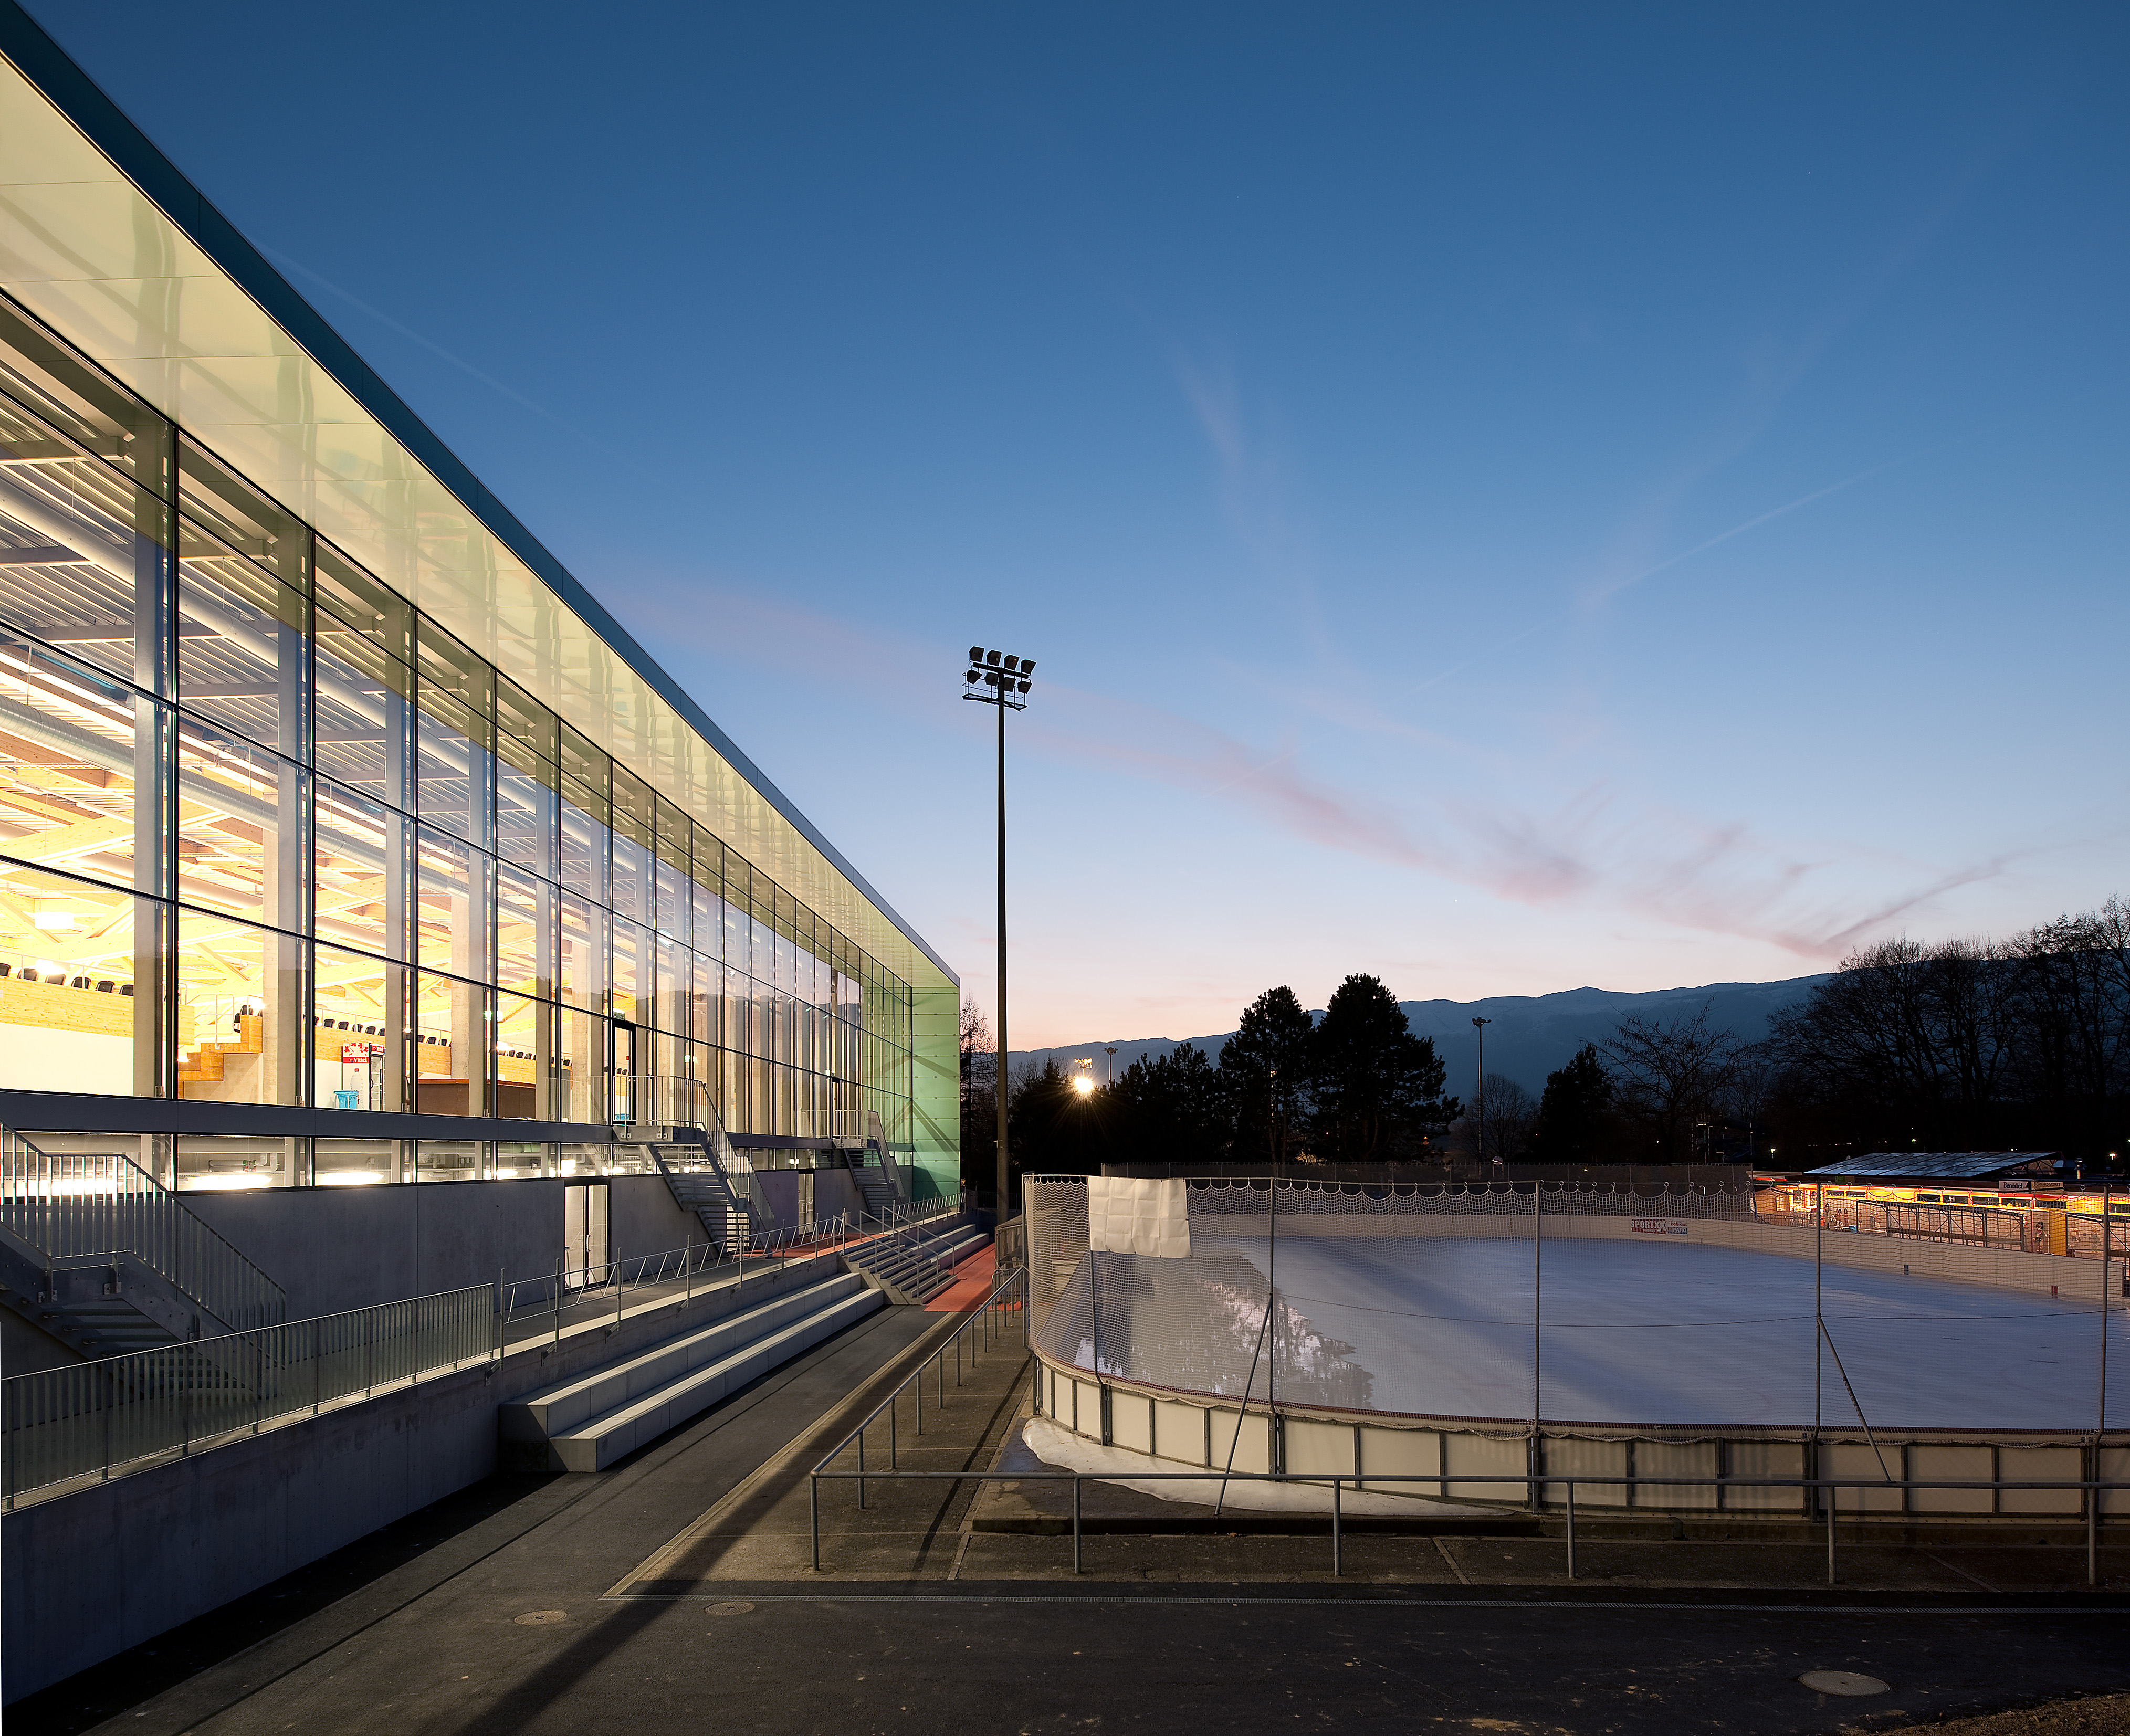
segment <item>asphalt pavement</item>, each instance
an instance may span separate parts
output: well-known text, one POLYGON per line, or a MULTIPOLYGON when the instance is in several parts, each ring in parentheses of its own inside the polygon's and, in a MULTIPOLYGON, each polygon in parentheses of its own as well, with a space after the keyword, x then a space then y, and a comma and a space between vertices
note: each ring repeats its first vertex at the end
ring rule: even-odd
MULTIPOLYGON (((967 1486, 871 1483, 863 1510, 850 1486, 824 1494, 825 1578, 806 1561, 805 1469, 954 1326, 952 1319, 900 1308, 876 1315, 600 1476, 492 1480, 232 1606, 8 1710, 9 1736, 90 1730, 246 1736, 294 1730, 463 1736, 704 1727, 760 1732, 1312 1729, 1784 1733, 1883 1728, 2130 1686, 2130 1597, 2085 1593, 2052 1571, 2014 1595, 1992 1595, 1971 1575, 1915 1582, 1858 1559, 1855 1586, 1808 1591, 1770 1543, 1701 1556, 1721 1584, 1678 1585, 1685 1545, 1621 1538, 1592 1584, 1555 1583, 1550 1542, 1470 1535, 1357 1537, 1377 1554, 1346 1581, 1330 1581, 1318 1537, 1201 1530, 1170 1538, 1121 1532, 1089 1539, 1086 1575, 1072 1575, 1068 1540, 1037 1529, 990 1532, 967 1486), (1853 1698, 1802 1685, 1798 1676, 1826 1670, 1887 1685, 1853 1698)), ((938 1400, 935 1360, 925 1435, 902 1409, 897 1457, 937 1469, 1004 1463, 1020 1417, 1026 1362, 1010 1333, 938 1400)), ((867 1436, 870 1466, 886 1457, 879 1428, 867 1436)))

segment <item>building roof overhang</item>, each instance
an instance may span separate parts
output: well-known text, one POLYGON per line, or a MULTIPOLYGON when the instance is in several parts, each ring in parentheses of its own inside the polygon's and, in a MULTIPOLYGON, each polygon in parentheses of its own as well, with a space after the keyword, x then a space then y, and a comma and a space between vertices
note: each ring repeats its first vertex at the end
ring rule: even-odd
POLYGON ((0 288, 573 724, 905 980, 920 988, 958 983, 954 972, 685 692, 13 0, 0 2, 0 288))

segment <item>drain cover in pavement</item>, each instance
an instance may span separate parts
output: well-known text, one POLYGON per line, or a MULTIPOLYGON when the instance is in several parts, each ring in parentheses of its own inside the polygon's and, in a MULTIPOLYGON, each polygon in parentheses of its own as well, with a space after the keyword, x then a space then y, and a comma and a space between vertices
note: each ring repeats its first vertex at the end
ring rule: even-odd
POLYGON ((567 1619, 566 1612, 559 1610, 541 1610, 527 1612, 513 1618, 515 1624, 528 1626, 547 1625, 561 1622, 567 1619))
POLYGON ((737 1614, 752 1612, 755 1607, 752 1603, 743 1601, 724 1601, 711 1605, 709 1609, 709 1613, 718 1614, 737 1614))
POLYGON ((1817 1692, 1832 1695, 1856 1697, 1874 1695, 1889 1691, 1889 1683, 1874 1676, 1842 1670, 1817 1670, 1806 1672, 1798 1678, 1800 1684, 1817 1692))

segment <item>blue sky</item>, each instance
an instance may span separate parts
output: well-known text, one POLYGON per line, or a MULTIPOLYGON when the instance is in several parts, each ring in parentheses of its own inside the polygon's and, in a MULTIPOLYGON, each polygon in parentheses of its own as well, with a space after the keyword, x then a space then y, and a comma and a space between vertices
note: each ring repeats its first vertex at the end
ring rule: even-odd
POLYGON ((962 651, 978 641, 1038 658, 1036 704, 1013 723, 1015 1046, 1224 1029, 1250 994, 1282 980, 1318 1005, 1347 971, 1377 971, 1405 999, 1778 978, 1826 968, 1857 940, 2013 929, 2125 890, 2125 417, 2127 13, 2111 7, 724 7, 32 4, 36 16, 940 948, 986 1007, 992 966, 990 718, 956 699, 962 651))

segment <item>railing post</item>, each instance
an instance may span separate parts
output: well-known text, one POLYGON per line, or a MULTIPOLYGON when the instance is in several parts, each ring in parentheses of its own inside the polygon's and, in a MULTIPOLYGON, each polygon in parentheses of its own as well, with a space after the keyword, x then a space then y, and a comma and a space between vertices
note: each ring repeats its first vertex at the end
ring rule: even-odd
POLYGON ((1572 1478, 1565 1484, 1566 1517, 1567 1576, 1571 1582, 1577 1577, 1575 1486, 1572 1478))
POLYGON ((323 1321, 314 1319, 312 1323, 312 1359, 313 1372, 313 1409, 314 1417, 320 1414, 322 1398, 322 1353, 319 1343, 323 1321))
POLYGON ((891 1471, 899 1470, 899 1452, 897 1442, 897 1413, 900 1387, 891 1395, 888 1404, 888 1414, 891 1452, 891 1471))
POLYGON ((108 1481, 111 1470, 111 1420, 113 1372, 107 1362, 103 1380, 103 1481, 108 1481))
POLYGON ((1072 1489, 1072 1571, 1076 1576, 1082 1572, 1082 1477, 1076 1472, 1073 1476, 1072 1489))
POLYGON ((1835 1584, 1836 1576, 1836 1492, 1832 1484, 1825 1486, 1823 1492, 1826 1499, 1827 1530, 1826 1543, 1827 1581, 1831 1587, 1835 1584))
POLYGON ((862 1423, 856 1438, 857 1458, 857 1486, 858 1504, 862 1510, 866 1507, 865 1452, 864 1426, 862 1423))
POLYGON ((819 1525, 819 1478, 817 1475, 809 1475, 809 1520, 811 1533, 811 1570, 818 1573, 820 1570, 819 1525))
POLYGON ((1335 1576, 1343 1576, 1343 1557, 1341 1513, 1341 1491, 1344 1481, 1335 1475, 1333 1481, 1332 1521, 1333 1571, 1335 1576))
MULTIPOLYGON (((2099 1487, 2102 1454, 2100 1438, 2097 1433, 2092 1452, 2092 1479, 2085 1490, 2087 1516, 2087 1580, 2089 1587, 2098 1585, 2098 1536, 2099 1487)), ((2104 1220, 2104 1236, 2106 1227, 2104 1220)))
POLYGON ((375 1316, 374 1309, 365 1310, 365 1397, 374 1395, 375 1352, 375 1316))

